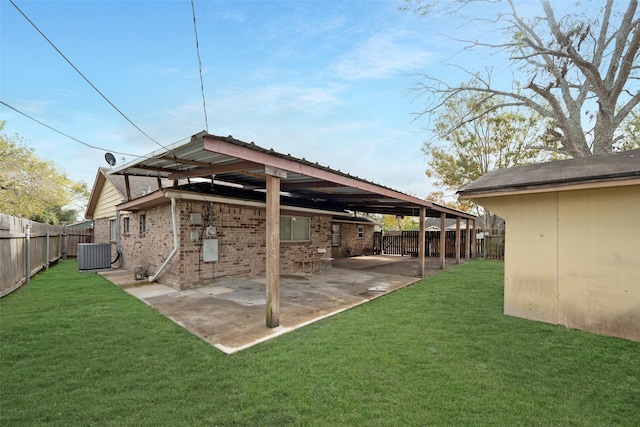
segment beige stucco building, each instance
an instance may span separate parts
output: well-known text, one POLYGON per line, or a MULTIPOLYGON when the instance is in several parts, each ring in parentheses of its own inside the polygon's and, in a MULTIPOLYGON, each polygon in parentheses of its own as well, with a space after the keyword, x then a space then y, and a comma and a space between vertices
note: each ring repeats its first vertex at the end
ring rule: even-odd
POLYGON ((640 341, 640 205, 640 150, 623 152, 493 171, 461 190, 459 194, 462 199, 470 199, 504 218, 506 223, 504 314, 640 341))

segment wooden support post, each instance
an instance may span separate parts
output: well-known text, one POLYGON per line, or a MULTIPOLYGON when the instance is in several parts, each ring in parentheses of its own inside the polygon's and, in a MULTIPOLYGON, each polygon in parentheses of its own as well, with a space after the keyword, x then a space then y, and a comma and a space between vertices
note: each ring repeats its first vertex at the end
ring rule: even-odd
POLYGON ((280 195, 280 178, 272 175, 267 175, 266 178, 266 327, 273 328, 279 326, 279 255, 280 195))
POLYGON ((472 222, 471 241, 471 258, 475 258, 476 252, 476 223, 475 218, 472 222))
POLYGON ((279 327, 280 291, 279 287, 280 269, 280 197, 280 178, 286 178, 286 172, 275 168, 265 167, 266 181, 266 326, 270 328, 279 327))
POLYGON ((456 264, 460 264, 460 240, 461 242, 460 236, 460 232, 461 218, 457 216, 456 221, 456 231, 455 242, 456 260, 456 264))
POLYGON ((470 221, 471 220, 467 219, 465 220, 466 224, 465 247, 465 260, 469 260, 470 256, 470 246, 472 241, 470 237, 470 221))
POLYGON ((419 271, 420 277, 425 277, 425 257, 426 235, 425 226, 426 208, 421 206, 420 211, 420 215, 419 234, 418 245, 419 271))
POLYGON ((124 175, 125 185, 125 186, 127 201, 131 201, 132 200, 131 195, 130 184, 129 179, 129 175, 124 175))
POLYGON ((441 213, 440 230, 440 253, 441 269, 445 269, 446 239, 445 240, 446 235, 446 231, 445 229, 446 225, 445 221, 446 215, 445 213, 441 213))

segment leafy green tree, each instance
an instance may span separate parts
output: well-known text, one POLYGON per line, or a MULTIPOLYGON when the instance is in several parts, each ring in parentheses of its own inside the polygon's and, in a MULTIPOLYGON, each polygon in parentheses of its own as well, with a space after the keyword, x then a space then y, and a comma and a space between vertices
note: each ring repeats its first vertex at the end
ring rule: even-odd
POLYGON ((434 132, 436 137, 424 143, 422 150, 427 157, 430 168, 426 172, 427 176, 434 179, 436 186, 454 192, 484 175, 491 170, 538 162, 547 159, 548 155, 537 148, 531 148, 537 145, 545 122, 535 113, 525 114, 516 109, 507 110, 495 108, 476 118, 476 110, 499 105, 502 101, 499 97, 488 103, 481 95, 460 93, 448 100, 435 118, 434 132))
POLYGON ((625 120, 622 124, 615 148, 621 151, 625 150, 638 149, 640 148, 640 111, 633 111, 625 120))
MULTIPOLYGON (((435 138, 424 143, 422 150, 426 156, 430 168, 426 170, 426 175, 435 180, 436 187, 443 188, 453 193, 492 170, 543 161, 555 156, 547 151, 540 150, 537 146, 544 132, 545 122, 540 116, 527 110, 523 113, 517 108, 506 109, 494 108, 482 115, 476 117, 476 110, 498 105, 503 101, 499 98, 493 99, 489 105, 479 94, 459 93, 447 101, 434 119, 434 128, 435 138)), ((435 191, 428 196, 429 200, 483 216, 489 226, 496 221, 495 216, 471 202, 451 201, 444 203, 442 191, 435 191)))
POLYGON ((465 212, 472 212, 475 205, 471 201, 465 200, 458 200, 457 197, 453 199, 445 198, 444 192, 440 190, 435 191, 431 192, 425 197, 425 199, 440 205, 465 212))
POLYGON ((418 218, 414 217, 397 216, 393 215, 385 214, 383 220, 383 230, 387 231, 394 230, 402 231, 413 230, 419 230, 419 222, 418 218))
POLYGON ((88 197, 88 192, 86 184, 72 181, 63 173, 58 170, 53 162, 41 159, 34 154, 34 150, 26 146, 23 139, 18 135, 9 136, 3 132, 5 121, 0 121, 0 212, 11 215, 35 220, 40 219, 46 222, 57 223, 70 217, 69 208, 65 211, 64 207, 76 200, 88 197))

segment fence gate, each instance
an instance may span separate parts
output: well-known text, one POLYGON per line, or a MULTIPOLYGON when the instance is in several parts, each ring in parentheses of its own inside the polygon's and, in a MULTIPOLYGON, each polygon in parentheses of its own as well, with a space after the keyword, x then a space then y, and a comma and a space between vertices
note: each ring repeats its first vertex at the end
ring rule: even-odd
MULTIPOLYGON (((419 240, 419 231, 392 231, 376 232, 374 238, 374 254, 403 255, 418 256, 419 240)), ((425 256, 430 257, 436 257, 440 256, 440 231, 431 231, 425 231, 425 256)), ((455 258, 455 230, 447 230, 445 233, 445 256, 455 258)), ((468 240, 466 234, 466 229, 460 229, 460 255, 463 259, 465 255, 465 250, 468 240)))

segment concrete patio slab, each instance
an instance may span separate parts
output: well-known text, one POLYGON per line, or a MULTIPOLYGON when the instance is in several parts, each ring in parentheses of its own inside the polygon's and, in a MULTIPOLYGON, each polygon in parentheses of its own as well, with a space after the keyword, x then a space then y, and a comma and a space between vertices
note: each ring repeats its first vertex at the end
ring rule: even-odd
POLYGON ((179 291, 161 284, 133 280, 133 273, 125 270, 114 270, 100 274, 196 335, 228 354, 236 352, 361 304, 416 282, 419 278, 413 274, 417 267, 417 259, 392 257, 358 257, 338 262, 341 268, 330 267, 312 275, 288 275, 280 277, 280 326, 272 329, 265 326, 265 279, 261 277, 238 277, 218 280, 210 285, 191 290, 179 291), (374 271, 382 266, 389 267, 394 274, 374 271), (358 269, 345 268, 350 266, 358 269))

